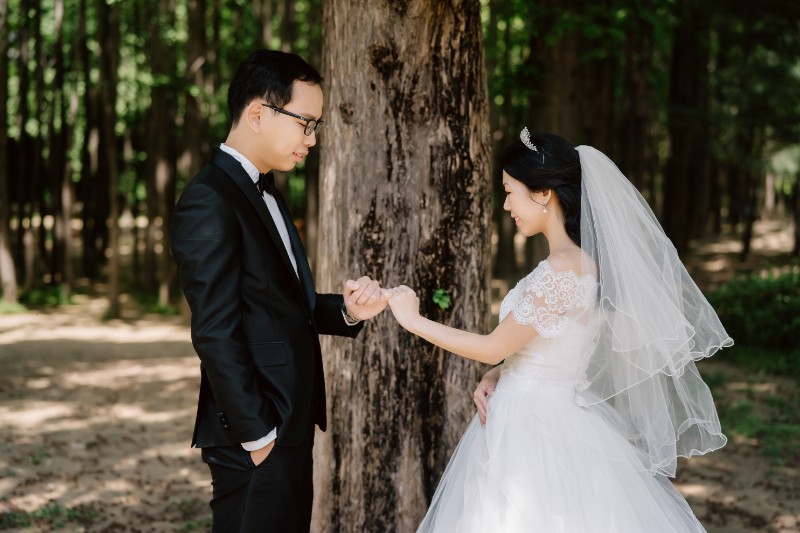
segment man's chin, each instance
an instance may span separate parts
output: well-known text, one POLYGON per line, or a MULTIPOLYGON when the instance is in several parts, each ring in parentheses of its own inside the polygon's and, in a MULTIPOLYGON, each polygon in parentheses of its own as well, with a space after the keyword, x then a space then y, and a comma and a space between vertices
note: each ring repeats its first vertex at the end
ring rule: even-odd
POLYGON ((295 162, 289 162, 291 163, 287 163, 282 166, 278 167, 275 169, 283 172, 288 172, 292 170, 296 167, 297 163, 295 162))

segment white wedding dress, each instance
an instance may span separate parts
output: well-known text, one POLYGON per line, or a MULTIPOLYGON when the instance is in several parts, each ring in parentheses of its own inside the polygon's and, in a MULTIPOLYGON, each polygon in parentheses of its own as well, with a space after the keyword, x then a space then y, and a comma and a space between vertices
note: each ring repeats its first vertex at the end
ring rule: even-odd
POLYGON ((418 532, 489 533, 537 532, 542 533, 638 533, 705 531, 688 505, 666 476, 649 472, 647 458, 622 434, 612 409, 600 401, 588 408, 576 398, 584 382, 597 320, 597 283, 593 275, 580 276, 572 271, 556 272, 546 260, 508 292, 501 306, 500 320, 511 314, 516 322, 536 328, 539 336, 505 361, 496 390, 490 400, 486 426, 481 425, 477 416, 472 420, 448 465, 418 532))

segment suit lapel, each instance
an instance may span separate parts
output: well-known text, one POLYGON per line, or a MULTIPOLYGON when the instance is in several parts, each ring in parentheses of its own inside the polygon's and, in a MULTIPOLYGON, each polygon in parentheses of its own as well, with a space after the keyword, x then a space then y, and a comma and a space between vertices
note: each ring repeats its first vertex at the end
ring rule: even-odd
POLYGON ((314 286, 313 278, 304 248, 298 232, 291 217, 287 206, 280 192, 275 195, 276 201, 283 216, 287 229, 298 270, 298 275, 310 309, 314 309, 316 292, 314 286))
MULTIPOLYGON (((254 183, 239 162, 231 156, 221 150, 217 150, 212 157, 212 164, 222 169, 236 184, 253 207, 279 251, 280 256, 290 272, 294 273, 294 269, 282 239, 264 201, 254 183)), ((313 297, 309 297, 306 286, 308 281, 302 279, 307 276, 303 273, 302 264, 310 280, 310 271, 306 257, 301 244, 299 254, 295 245, 294 240, 297 233, 293 223, 290 219, 286 224, 296 261, 298 265, 298 276, 293 275, 298 288, 306 297, 303 302, 310 304, 309 311, 313 310, 313 297)), ((282 206, 282 197, 278 202, 285 219, 287 219, 286 208, 282 206)), ((313 294, 313 282, 311 288, 313 294)))

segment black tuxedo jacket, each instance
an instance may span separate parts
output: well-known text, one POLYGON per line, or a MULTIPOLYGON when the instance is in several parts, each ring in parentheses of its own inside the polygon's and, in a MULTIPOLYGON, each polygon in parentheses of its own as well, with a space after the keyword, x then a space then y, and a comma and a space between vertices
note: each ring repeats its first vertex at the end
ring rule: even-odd
POLYGON ((278 426, 277 443, 286 446, 298 446, 317 423, 323 431, 326 427, 325 389, 319 340, 319 333, 355 337, 362 326, 348 327, 342 315, 343 297, 335 294, 316 294, 304 249, 282 197, 277 193, 276 199, 285 220, 298 269, 296 274, 273 220, 258 190, 239 162, 225 152, 217 151, 209 164, 200 171, 183 191, 176 206, 171 225, 171 250, 178 267, 182 287, 192 312, 191 328, 193 345, 201 361, 201 385, 192 445, 203 447, 233 445, 262 438, 278 426))

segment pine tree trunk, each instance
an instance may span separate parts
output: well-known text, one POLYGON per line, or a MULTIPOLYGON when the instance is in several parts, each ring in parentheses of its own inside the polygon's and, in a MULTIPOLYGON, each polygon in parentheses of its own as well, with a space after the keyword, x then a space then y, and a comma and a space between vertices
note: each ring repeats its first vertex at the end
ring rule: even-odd
MULTIPOLYGON (((6 105, 0 105, 0 285, 0 299, 14 303, 18 300, 16 271, 11 250, 11 237, 9 224, 10 216, 10 197, 9 193, 10 171, 7 130, 8 118, 6 105)), ((8 77, 9 69, 8 56, 9 10, 8 0, 0 0, 0 102, 8 102, 8 77)))
POLYGON ((120 317, 120 269, 119 246, 119 216, 120 212, 118 178, 118 160, 117 137, 115 132, 116 118, 115 104, 116 100, 117 69, 119 62, 120 29, 119 24, 119 4, 108 5, 105 0, 98 0, 98 17, 105 22, 99 25, 100 59, 100 91, 103 114, 100 125, 102 132, 100 144, 107 186, 108 214, 108 245, 109 253, 108 276, 109 281, 107 294, 109 303, 108 316, 113 318, 120 317))
POLYGON ((706 147, 708 141, 704 136, 705 131, 704 102, 707 73, 707 51, 708 17, 707 8, 694 3, 690 0, 681 0, 677 7, 679 18, 673 37, 673 51, 670 74, 669 115, 668 120, 670 152, 666 168, 664 184, 664 229, 681 255, 687 251, 696 209, 693 184, 707 182, 706 147))
MULTIPOLYGON (((637 11, 627 27, 624 66, 622 70, 622 95, 620 103, 620 142, 617 160, 622 171, 652 205, 654 194, 653 186, 657 164, 654 148, 657 144, 655 133, 657 124, 654 118, 650 79, 653 69, 654 42, 652 25, 637 11)), ((652 1, 646 1, 644 8, 652 8, 652 1)))
POLYGON ((66 95, 65 72, 63 45, 64 0, 55 0, 54 78, 52 95, 54 110, 51 115, 50 126, 50 176, 52 181, 53 207, 55 214, 55 225, 53 235, 53 250, 54 280, 59 283, 62 295, 67 296, 71 293, 72 275, 70 256, 71 242, 70 218, 71 210, 71 184, 67 153, 68 145, 68 131, 67 116, 68 100, 66 95), (58 116, 58 126, 56 126, 56 116, 58 116))
MULTIPOLYGON (((488 285, 491 194, 488 110, 479 1, 474 0, 435 2, 420 0, 374 5, 367 12, 357 0, 330 0, 324 5, 326 118, 328 135, 322 136, 320 237, 317 274, 321 291, 339 291, 345 278, 366 273, 390 287, 404 282, 418 291, 423 315, 462 329, 486 333, 489 316, 488 285), (439 287, 451 294, 454 306, 442 311, 431 299, 439 287)), ((413 531, 425 511, 447 460, 474 411, 470 396, 482 369, 477 365, 440 350, 402 330, 388 312, 369 322, 357 340, 323 338, 328 391, 329 430, 318 437, 315 453, 315 512, 312 531, 413 531)))

